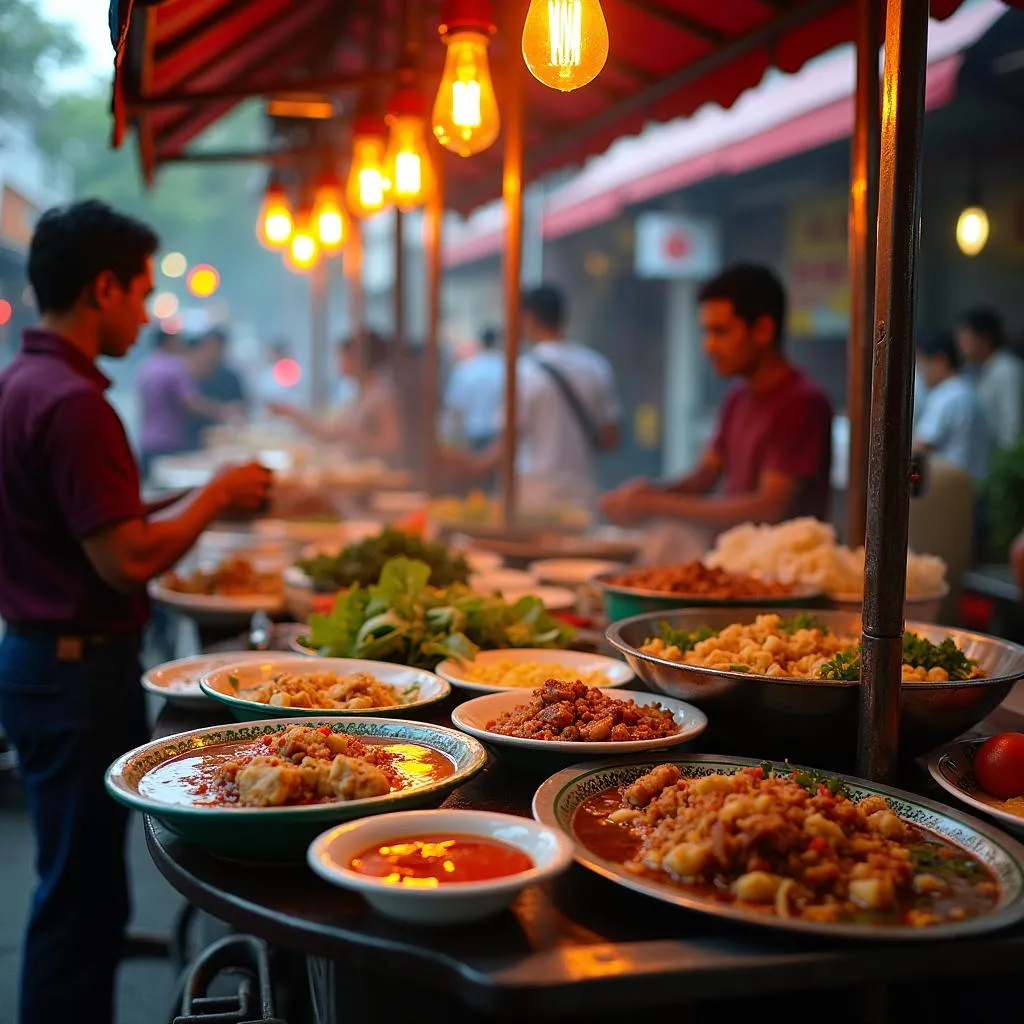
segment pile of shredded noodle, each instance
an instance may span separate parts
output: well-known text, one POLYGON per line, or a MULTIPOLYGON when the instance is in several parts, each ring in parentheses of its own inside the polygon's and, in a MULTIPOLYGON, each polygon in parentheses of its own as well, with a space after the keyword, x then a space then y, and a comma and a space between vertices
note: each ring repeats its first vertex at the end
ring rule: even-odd
MULTIPOLYGON (((707 565, 736 573, 752 573, 790 583, 822 586, 826 592, 859 598, 863 593, 864 547, 854 549, 838 544, 833 526, 811 518, 798 518, 775 525, 742 524, 719 535, 715 548, 703 559, 707 565)), ((938 557, 910 552, 908 556, 907 597, 936 597, 943 591, 947 570, 946 563, 938 557)))

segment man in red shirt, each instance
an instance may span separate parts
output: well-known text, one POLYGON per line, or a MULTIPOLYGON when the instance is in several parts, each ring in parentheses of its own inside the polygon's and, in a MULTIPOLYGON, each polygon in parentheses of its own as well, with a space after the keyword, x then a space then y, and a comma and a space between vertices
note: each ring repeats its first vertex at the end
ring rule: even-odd
POLYGON ((631 481, 605 497, 600 506, 607 519, 624 526, 652 519, 679 519, 721 531, 742 522, 775 522, 796 516, 828 517, 830 489, 832 411, 826 394, 814 381, 786 360, 781 346, 786 307, 785 290, 776 275, 766 267, 740 264, 727 269, 700 289, 700 314, 705 350, 720 375, 741 379, 724 400, 713 440, 693 472, 680 480, 659 486, 645 479, 631 481))
POLYGON ((140 633, 149 615, 146 581, 176 564, 215 517, 228 509, 256 509, 267 495, 271 475, 257 464, 226 470, 205 488, 172 503, 147 507, 140 498, 139 472, 120 420, 103 394, 110 382, 94 363, 98 356, 124 357, 147 319, 146 300, 153 287, 153 256, 159 242, 148 227, 93 200, 43 214, 29 248, 28 274, 41 316, 41 325, 25 333, 23 349, 0 376, 0 613, 6 628, 0 647, 0 725, 15 748, 36 834, 39 883, 33 897, 24 949, 20 1017, 21 1024, 49 1024, 72 1019, 83 1024, 111 1024, 114 1018, 112 989, 130 907, 124 851, 127 812, 104 793, 103 772, 116 757, 147 739, 139 663, 140 633))

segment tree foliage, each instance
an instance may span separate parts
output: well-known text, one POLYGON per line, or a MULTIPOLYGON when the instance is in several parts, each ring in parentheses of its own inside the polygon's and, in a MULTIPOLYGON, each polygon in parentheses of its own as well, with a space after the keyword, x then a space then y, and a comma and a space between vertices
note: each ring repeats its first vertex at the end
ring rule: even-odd
POLYGON ((21 113, 37 110, 46 93, 47 72, 52 69, 71 65, 81 59, 82 51, 77 38, 67 25, 48 21, 40 12, 35 0, 0 0, 0 114, 21 113))

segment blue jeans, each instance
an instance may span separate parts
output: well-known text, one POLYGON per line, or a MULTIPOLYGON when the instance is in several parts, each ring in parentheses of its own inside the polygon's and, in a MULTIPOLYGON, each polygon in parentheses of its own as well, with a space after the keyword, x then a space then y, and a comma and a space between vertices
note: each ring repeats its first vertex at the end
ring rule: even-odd
POLYGON ((148 734, 141 688, 137 641, 88 648, 80 661, 59 660, 53 641, 7 634, 0 645, 0 725, 17 752, 35 834, 38 884, 33 896, 26 935, 21 985, 20 1024, 49 1024, 72 1019, 78 1024, 111 1024, 114 1020, 114 983, 130 909, 124 849, 128 811, 105 793, 103 779, 106 768, 118 755, 146 741, 148 734))

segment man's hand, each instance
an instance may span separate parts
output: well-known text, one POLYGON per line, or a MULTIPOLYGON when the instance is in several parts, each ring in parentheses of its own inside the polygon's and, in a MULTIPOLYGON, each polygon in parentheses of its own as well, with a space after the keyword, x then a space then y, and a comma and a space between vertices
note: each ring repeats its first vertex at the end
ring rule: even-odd
POLYGON ((275 416, 288 417, 292 414, 293 408, 290 404, 276 401, 272 401, 265 404, 269 413, 275 416))
POLYGON ((1024 593, 1024 530, 1015 540, 1012 545, 1010 551, 1010 565, 1015 581, 1024 593))
POLYGON ((273 479, 271 471, 258 463, 253 463, 229 467, 220 471, 208 485, 218 497, 225 510, 249 511, 258 511, 268 499, 273 479))
POLYGON ((656 489, 647 478, 634 478, 603 497, 599 502, 599 508, 603 516, 615 525, 628 526, 646 517, 645 498, 650 495, 656 493, 656 489))

